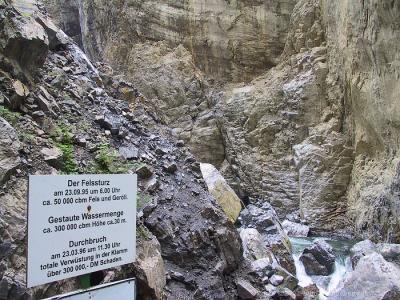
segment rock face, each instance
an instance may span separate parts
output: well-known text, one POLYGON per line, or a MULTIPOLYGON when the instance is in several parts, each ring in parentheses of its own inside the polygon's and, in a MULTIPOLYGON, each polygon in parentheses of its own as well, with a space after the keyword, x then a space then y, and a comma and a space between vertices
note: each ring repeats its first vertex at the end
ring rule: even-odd
POLYGON ((326 242, 322 240, 318 240, 309 247, 304 250, 300 257, 300 261, 304 264, 305 270, 308 275, 324 275, 326 276, 331 274, 334 270, 335 260, 335 256, 334 256, 332 247, 326 242))
POLYGON ((385 261, 381 254, 373 253, 361 258, 355 269, 339 286, 328 298, 330 300, 360 300, 365 299, 384 300, 392 300, 399 299, 400 295, 400 269, 392 263, 385 261))
POLYGON ((21 146, 18 140, 17 134, 14 128, 6 121, 0 117, 0 184, 3 184, 13 173, 20 163, 20 157, 18 152, 21 146))
POLYGON ((400 15, 400 2, 372 0, 367 2, 348 3, 342 2, 322 1, 323 17, 326 25, 327 45, 330 50, 328 60, 331 74, 335 75, 344 87, 340 94, 344 101, 343 116, 346 131, 351 138, 355 149, 355 160, 353 165, 352 176, 348 189, 348 215, 354 222, 356 231, 363 236, 393 242, 400 242, 400 222, 398 190, 399 166, 399 143, 397 142, 400 132, 397 126, 400 116, 397 106, 400 83, 398 79, 400 68, 398 55, 400 46, 398 42, 400 35, 399 19, 400 15))
MULTIPOLYGON (((250 2, 243 0, 228 2, 221 0, 210 2, 202 0, 190 1, 186 0, 178 2, 168 1, 161 4, 157 1, 151 0, 142 1, 132 0, 123 2, 117 1, 105 1, 79 0, 79 12, 82 18, 81 27, 85 50, 95 59, 103 58, 115 63, 115 59, 128 61, 129 57, 125 56, 134 45, 146 41, 164 41, 173 47, 182 44, 189 50, 193 57, 195 64, 207 73, 216 78, 223 78, 236 81, 246 80, 263 71, 267 68, 277 63, 284 46, 291 12, 296 1, 292 0, 275 0, 250 2), (123 44, 123 48, 115 47, 123 44)), ((66 17, 76 11, 70 8, 62 19, 65 23, 66 17)), ((62 5, 60 9, 66 9, 62 5)))
POLYGON ((201 163, 200 166, 201 172, 210 192, 215 198, 224 211, 225 213, 232 222, 235 222, 238 217, 242 207, 241 202, 239 198, 233 190, 226 182, 224 178, 214 166, 210 164, 201 163))
POLYGON ((400 9, 398 2, 373 0, 353 5, 349 2, 317 0, 281 1, 215 1, 211 3, 200 0, 162 3, 152 0, 107 1, 81 0, 75 3, 56 0, 47 0, 61 24, 70 16, 75 15, 76 28, 82 28, 84 47, 93 58, 107 60, 136 82, 145 97, 140 99, 154 104, 152 109, 164 123, 169 125, 173 134, 184 141, 201 161, 211 163, 222 170, 229 183, 242 198, 264 198, 275 207, 280 217, 298 210, 316 233, 354 230, 359 236, 399 243, 400 213, 398 196, 399 158, 397 97, 399 93, 398 24, 400 9), (224 86, 217 85, 210 77, 220 78, 229 83, 224 86))

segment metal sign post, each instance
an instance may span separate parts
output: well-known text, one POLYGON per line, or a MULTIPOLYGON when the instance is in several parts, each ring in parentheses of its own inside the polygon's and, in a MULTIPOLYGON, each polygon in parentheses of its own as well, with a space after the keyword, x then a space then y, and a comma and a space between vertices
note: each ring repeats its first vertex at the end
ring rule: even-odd
POLYGON ((29 187, 28 216, 28 245, 27 286, 31 287, 51 282, 134 262, 135 258, 136 238, 136 203, 137 181, 136 175, 70 175, 50 176, 44 175, 30 176, 29 187))
POLYGON ((136 290, 135 285, 135 279, 128 279, 98 286, 90 289, 78 291, 45 299, 46 300, 109 300, 113 299, 124 300, 128 300, 135 299, 136 290))

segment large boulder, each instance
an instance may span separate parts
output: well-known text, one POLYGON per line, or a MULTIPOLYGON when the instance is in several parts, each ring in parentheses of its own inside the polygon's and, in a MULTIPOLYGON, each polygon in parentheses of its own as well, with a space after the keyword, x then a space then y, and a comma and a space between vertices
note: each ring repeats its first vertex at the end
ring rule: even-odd
POLYGON ((331 274, 334 270, 335 260, 335 256, 334 256, 332 247, 328 243, 323 240, 319 240, 314 242, 311 246, 306 248, 303 252, 300 257, 300 261, 304 264, 305 270, 308 275, 327 275, 331 274))
POLYGON ((35 22, 32 18, 22 17, 12 8, 8 7, 7 9, 1 11, 0 18, 2 25, 0 32, 0 45, 1 55, 7 58, 10 62, 16 68, 15 73, 19 73, 24 76, 31 79, 37 68, 43 65, 47 55, 49 46, 48 38, 45 31, 42 26, 35 22))
POLYGON ((350 250, 350 254, 351 262, 354 269, 355 267, 360 259, 360 258, 377 251, 376 246, 372 241, 368 240, 364 240, 355 244, 350 250))
POLYGON ((145 299, 162 299, 163 290, 166 284, 165 268, 163 259, 161 255, 161 246, 155 237, 149 232, 145 228, 141 227, 142 228, 140 232, 145 233, 138 241, 137 250, 137 258, 134 266, 135 272, 135 276, 138 282, 138 289, 139 295, 151 295, 153 298, 142 298, 145 299))
POLYGON ((253 260, 257 260, 266 258, 270 264, 273 262, 272 257, 272 253, 267 248, 263 241, 261 236, 257 229, 251 228, 240 229, 240 236, 242 241, 243 251, 243 256, 248 259, 253 260))
POLYGON ((400 265, 400 244, 395 244, 383 243, 375 244, 369 240, 365 240, 356 244, 351 248, 350 252, 351 262, 354 269, 358 262, 363 256, 365 256, 375 252, 381 254, 387 261, 396 263, 400 265))
POLYGON ((207 185, 209 191, 214 197, 222 208, 225 213, 232 222, 236 221, 242 208, 240 198, 236 194, 232 188, 228 185, 224 178, 216 168, 212 164, 201 163, 200 168, 204 179, 207 185))
POLYGON ((20 163, 20 158, 18 152, 21 146, 18 140, 17 134, 15 130, 7 121, 0 117, 0 184, 3 184, 13 173, 20 163))
POLYGON ((295 270, 294 262, 292 256, 290 240, 283 229, 278 217, 275 211, 269 203, 265 202, 262 205, 258 206, 251 204, 246 207, 240 214, 239 220, 244 227, 254 228, 261 234, 263 241, 269 250, 274 254, 279 264, 291 273, 294 274, 295 270))
POLYGON ((293 237, 307 237, 309 233, 310 229, 309 226, 302 224, 293 222, 288 220, 284 220, 282 223, 282 226, 287 235, 293 237))
POLYGON ((385 260, 396 263, 399 265, 400 265, 400 244, 395 244, 381 243, 377 245, 378 252, 385 258, 385 260))
POLYGON ((395 300, 400 299, 400 269, 394 264, 386 261, 383 256, 377 253, 371 253, 371 254, 361 257, 354 271, 340 283, 338 288, 328 297, 328 300, 395 300))

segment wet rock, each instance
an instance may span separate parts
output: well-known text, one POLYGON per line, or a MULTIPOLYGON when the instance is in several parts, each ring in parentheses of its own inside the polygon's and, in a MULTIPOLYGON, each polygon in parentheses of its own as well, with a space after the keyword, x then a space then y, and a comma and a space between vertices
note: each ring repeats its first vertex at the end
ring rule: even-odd
POLYGON ((176 163, 173 162, 169 162, 163 165, 163 167, 164 171, 171 174, 175 173, 177 171, 177 167, 176 163))
POLYGON ((273 274, 275 275, 272 275, 269 279, 270 283, 275 286, 277 286, 283 283, 284 279, 284 277, 279 275, 273 274))
POLYGON ((71 41, 69 37, 54 24, 51 20, 46 17, 42 15, 36 15, 35 19, 44 29, 47 35, 49 42, 49 49, 53 51, 56 51, 61 49, 62 48, 67 46, 71 41))
POLYGON ((236 231, 232 231, 231 229, 223 228, 219 228, 216 232, 216 241, 220 252, 220 256, 223 261, 224 266, 223 269, 224 272, 230 272, 238 268, 240 262, 242 257, 242 249, 241 244, 236 231))
POLYGON ((0 184, 2 184, 9 179, 9 177, 13 174, 20 163, 20 159, 18 151, 22 147, 18 140, 17 132, 15 130, 7 121, 0 117, 0 184))
POLYGON ((235 222, 238 217, 242 207, 241 202, 239 198, 233 190, 226 182, 222 175, 219 172, 213 165, 201 163, 200 168, 204 179, 207 185, 209 191, 214 197, 222 208, 231 221, 235 222))
POLYGON ((328 243, 323 240, 319 240, 314 242, 311 246, 304 249, 302 255, 300 256, 300 260, 304 264, 305 270, 308 275, 327 275, 331 274, 334 270, 335 258, 332 247, 328 243))
POLYGON ((151 167, 145 164, 141 164, 136 170, 136 173, 140 179, 146 179, 152 176, 154 172, 154 171, 151 167))
POLYGON ((148 179, 144 182, 145 190, 151 193, 155 192, 158 188, 159 188, 160 184, 156 176, 154 175, 153 175, 148 179))
POLYGON ((282 223, 282 226, 288 236, 297 237, 307 237, 310 229, 309 226, 303 224, 292 222, 288 220, 284 220, 282 223))
POLYGON ((328 300, 363 300, 367 299, 382 300, 393 300, 400 299, 400 271, 399 267, 392 263, 388 262, 379 253, 372 253, 365 256, 361 257, 353 272, 340 283, 338 287, 328 298, 328 300))
POLYGON ((44 148, 40 151, 43 156, 45 162, 49 164, 51 166, 57 169, 61 169, 63 165, 63 154, 61 150, 55 147, 51 148, 44 148))
POLYGON ((383 243, 375 244, 369 240, 364 240, 354 245, 350 250, 350 256, 353 268, 355 268, 359 260, 363 257, 370 254, 375 252, 381 254, 384 258, 386 260, 390 262, 396 263, 400 265, 400 244, 393 244, 383 243))
POLYGON ((134 264, 135 274, 138 286, 138 295, 143 299, 143 295, 151 295, 151 299, 162 299, 163 290, 166 284, 165 268, 161 253, 161 247, 158 241, 151 233, 147 231, 146 238, 142 237, 138 240, 137 251, 137 257, 134 264))
POLYGON ((253 260, 257 260, 267 258, 269 264, 273 263, 272 262, 272 255, 263 242, 262 237, 256 229, 252 228, 246 228, 240 230, 240 236, 242 241, 243 251, 243 256, 248 259, 253 260))
POLYGON ((296 295, 290 289, 286 288, 281 288, 277 289, 275 294, 271 297, 271 299, 276 300, 296 300, 296 295))
POLYGON ((395 244, 381 243, 377 245, 377 249, 378 251, 385 259, 386 260, 390 262, 397 263, 400 267, 400 244, 395 244))
POLYGON ((97 115, 95 118, 96 123, 97 123, 103 128, 109 130, 112 135, 118 135, 120 129, 120 125, 119 121, 114 118, 113 118, 106 114, 102 114, 104 115, 97 115))
POLYGON ((245 280, 241 279, 237 281, 237 289, 238 295, 240 299, 256 299, 257 294, 258 296, 259 291, 251 285, 251 283, 245 280))
POLYGON ((295 294, 296 292, 297 297, 296 299, 301 298, 299 299, 308 300, 318 300, 320 299, 319 294, 319 289, 316 284, 312 284, 310 285, 305 287, 301 287, 297 288, 295 294))
MULTIPOLYGON (((118 151, 119 151, 120 156, 127 160, 138 159, 139 155, 139 153, 138 149, 132 146, 128 147, 123 146, 125 147, 120 147, 118 151)), ((150 175, 151 177, 151 174, 150 175)))
POLYGON ((353 268, 357 265, 358 261, 364 256, 365 256, 374 252, 376 252, 377 248, 375 244, 369 240, 365 240, 355 244, 350 250, 350 256, 353 268))
POLYGON ((261 278, 266 277, 266 279, 273 274, 274 271, 273 270, 274 268, 272 264, 271 265, 271 260, 268 256, 268 258, 264 258, 258 259, 252 262, 251 265, 251 270, 261 278))

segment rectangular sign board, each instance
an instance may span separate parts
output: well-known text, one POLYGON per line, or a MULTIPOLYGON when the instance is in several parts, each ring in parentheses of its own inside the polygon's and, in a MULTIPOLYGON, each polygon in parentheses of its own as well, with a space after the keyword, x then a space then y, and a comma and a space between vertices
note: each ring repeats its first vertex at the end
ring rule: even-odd
POLYGON ((135 294, 135 279, 128 279, 98 286, 88 289, 62 295, 60 295, 45 299, 46 300, 98 300, 125 299, 129 299, 133 300, 136 299, 135 294))
POLYGON ((29 177, 28 233, 27 287, 31 287, 109 268, 134 262, 136 245, 136 203, 137 181, 136 175, 119 174, 115 175, 34 175, 29 177))

